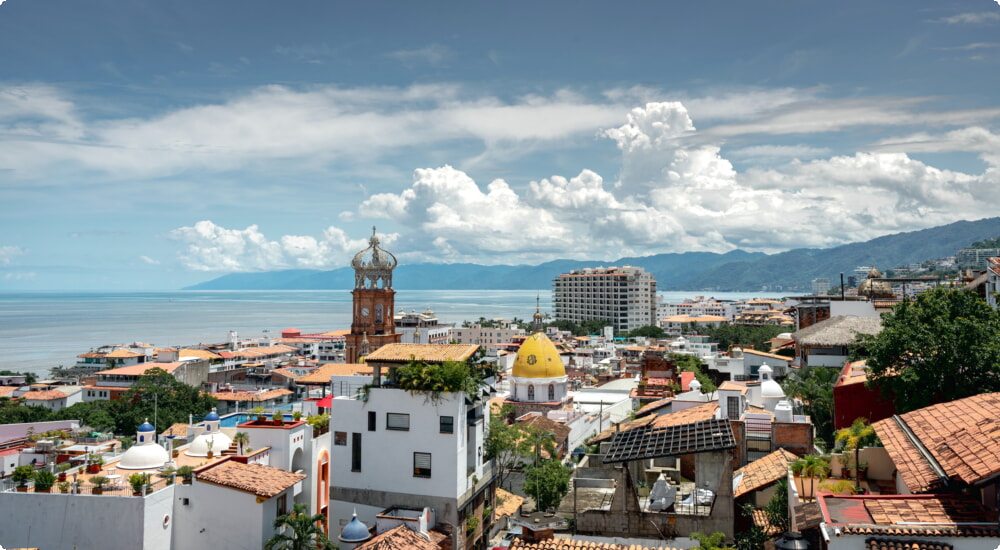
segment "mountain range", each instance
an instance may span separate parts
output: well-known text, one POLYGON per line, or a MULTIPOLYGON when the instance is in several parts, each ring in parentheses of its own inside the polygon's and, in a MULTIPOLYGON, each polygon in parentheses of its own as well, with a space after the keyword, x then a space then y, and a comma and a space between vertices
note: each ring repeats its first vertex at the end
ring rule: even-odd
MULTIPOLYGON (((554 277, 571 270, 589 267, 630 265, 642 267, 653 274, 660 290, 758 291, 762 289, 781 290, 809 290, 812 279, 826 276, 834 286, 839 283, 839 273, 851 273, 858 266, 874 266, 884 270, 954 255, 974 242, 1000 237, 1000 217, 973 221, 961 221, 933 228, 884 236, 865 242, 848 244, 826 249, 796 249, 774 254, 754 253, 737 250, 722 254, 703 252, 670 253, 639 257, 625 257, 609 261, 591 260, 555 260, 538 265, 418 264, 400 264, 393 274, 394 287, 401 290, 453 289, 458 290, 499 289, 532 289, 549 288, 554 277)), ((354 274, 350 266, 333 270, 290 270, 229 274, 189 287, 184 290, 346 290, 354 286, 354 274)))

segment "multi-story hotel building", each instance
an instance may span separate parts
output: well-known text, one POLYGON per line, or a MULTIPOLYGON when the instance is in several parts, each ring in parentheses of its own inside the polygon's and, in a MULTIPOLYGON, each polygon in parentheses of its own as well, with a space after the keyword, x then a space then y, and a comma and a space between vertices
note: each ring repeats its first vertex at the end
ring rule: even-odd
POLYGON ((625 266, 615 267, 586 268, 559 275, 553 280, 553 295, 554 317, 578 323, 589 320, 600 319, 608 321, 616 331, 625 331, 656 324, 656 283, 651 274, 646 272, 641 267, 625 266))

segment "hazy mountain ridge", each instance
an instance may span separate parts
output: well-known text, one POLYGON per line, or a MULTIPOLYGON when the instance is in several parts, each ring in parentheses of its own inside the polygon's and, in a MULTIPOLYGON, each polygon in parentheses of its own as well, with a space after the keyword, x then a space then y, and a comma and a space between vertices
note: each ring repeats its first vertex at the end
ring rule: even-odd
MULTIPOLYGON (((660 290, 680 290, 757 291, 766 285, 771 288, 808 289, 811 279, 827 276, 833 285, 839 284, 839 272, 847 275, 860 265, 873 265, 883 270, 953 255, 973 242, 997 237, 1000 233, 1000 217, 973 221, 962 221, 939 227, 884 236, 862 243, 853 243, 827 249, 797 249, 770 255, 737 250, 722 254, 703 252, 670 253, 643 257, 626 257, 611 261, 575 260, 558 259, 538 265, 420 264, 402 264, 394 272, 394 286, 401 290, 549 289, 555 275, 586 267, 634 265, 642 267, 654 274, 660 290)), ((330 271, 300 270, 229 274, 189 287, 184 290, 324 290, 353 288, 353 271, 349 266, 330 271)))

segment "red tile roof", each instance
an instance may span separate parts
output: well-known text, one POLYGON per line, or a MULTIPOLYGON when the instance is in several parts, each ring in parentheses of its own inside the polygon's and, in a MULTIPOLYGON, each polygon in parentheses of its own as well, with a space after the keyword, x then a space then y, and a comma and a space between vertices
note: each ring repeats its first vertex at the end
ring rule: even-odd
POLYGON ((597 542, 563 538, 557 539, 550 539, 538 542, 527 542, 520 538, 516 538, 511 543, 509 550, 674 550, 674 548, 661 546, 649 547, 644 546, 597 542))
POLYGON ((686 409, 655 417, 652 427, 659 428, 685 425, 712 419, 715 415, 719 408, 718 402, 710 402, 686 409))
POLYGON ((788 464, 800 458, 793 453, 784 449, 780 449, 750 463, 734 472, 734 476, 742 475, 733 497, 737 497, 768 485, 788 475, 788 464))
POLYGON ((292 487, 297 483, 307 478, 306 474, 299 474, 256 463, 245 464, 229 460, 210 469, 197 473, 198 482, 207 482, 253 494, 264 499, 269 499, 292 487))
POLYGON ((1000 393, 989 393, 931 406, 877 422, 873 426, 909 490, 915 493, 929 492, 940 489, 947 483, 934 468, 939 465, 947 479, 971 485, 983 483, 1000 476, 1000 419, 996 416, 1000 407, 1000 393), (901 420, 930 455, 929 460, 909 438, 897 419, 901 420))
POLYGON ((356 547, 356 550, 438 550, 438 545, 430 540, 429 536, 418 533, 410 529, 405 525, 399 525, 374 537, 368 541, 356 547))

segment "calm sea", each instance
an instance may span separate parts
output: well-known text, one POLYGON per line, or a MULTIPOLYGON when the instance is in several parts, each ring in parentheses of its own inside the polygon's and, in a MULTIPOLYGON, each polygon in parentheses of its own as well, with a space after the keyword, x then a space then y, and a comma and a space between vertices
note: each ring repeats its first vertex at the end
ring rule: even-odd
MULTIPOLYGON (((52 366, 73 366, 77 355, 99 346, 137 341, 160 347, 171 347, 227 341, 229 330, 236 330, 241 338, 278 337, 283 329, 294 327, 304 332, 322 332, 349 328, 351 320, 351 296, 348 290, 330 291, 203 291, 66 293, 60 292, 0 293, 0 370, 30 371, 44 377, 52 366)), ((454 291, 446 290, 420 291, 398 290, 395 298, 397 309, 422 311, 431 308, 442 323, 460 323, 481 318, 530 319, 535 310, 537 290, 454 291)), ((781 298, 779 294, 759 293, 711 293, 716 299, 781 298)), ((678 302, 706 292, 661 292, 666 302, 678 302)), ((540 307, 543 312, 551 312, 551 292, 540 293, 540 307)))

